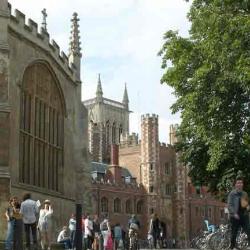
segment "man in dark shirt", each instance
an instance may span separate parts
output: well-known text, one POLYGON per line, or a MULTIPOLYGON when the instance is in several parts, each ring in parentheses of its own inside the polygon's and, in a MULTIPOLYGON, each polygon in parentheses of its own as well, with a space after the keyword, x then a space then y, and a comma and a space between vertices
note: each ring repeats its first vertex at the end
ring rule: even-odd
MULTIPOLYGON (((249 222, 248 212, 249 208, 248 201, 248 197, 247 193, 243 190, 243 180, 241 177, 237 177, 235 183, 235 189, 231 191, 229 195, 228 196, 228 208, 230 216, 230 221, 232 230, 231 235, 231 244, 230 248, 233 249, 237 249, 236 246, 236 240, 237 234, 241 226, 243 230, 244 230, 248 237, 248 242, 250 243, 250 239, 249 222)), ((249 247, 246 249, 250 249, 250 245, 248 243, 249 247)))

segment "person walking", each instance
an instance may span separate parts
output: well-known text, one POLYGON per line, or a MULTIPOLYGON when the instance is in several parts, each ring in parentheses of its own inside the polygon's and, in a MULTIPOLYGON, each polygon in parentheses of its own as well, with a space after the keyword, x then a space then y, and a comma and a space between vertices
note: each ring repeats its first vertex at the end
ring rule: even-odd
POLYGON ((13 211, 14 225, 13 242, 13 250, 23 250, 23 223, 22 216, 20 212, 20 208, 21 206, 20 202, 16 201, 14 203, 13 211))
POLYGON ((153 238, 153 247, 156 248, 157 248, 157 240, 159 240, 160 232, 160 222, 157 216, 157 214, 153 213, 150 222, 149 230, 149 234, 151 234, 153 238))
POLYGON ((138 247, 138 238, 140 226, 140 223, 138 219, 137 219, 135 214, 132 214, 132 215, 128 222, 128 229, 129 245, 129 249, 137 249, 138 247))
POLYGON ((235 181, 235 188, 229 193, 228 198, 228 208, 230 216, 231 232, 231 242, 230 249, 237 249, 236 246, 236 238, 239 230, 241 227, 246 234, 247 234, 248 240, 248 248, 246 249, 250 249, 250 236, 249 223, 249 219, 248 214, 249 208, 248 199, 249 201, 248 194, 244 191, 243 190, 243 185, 244 187, 243 178, 241 177, 237 177, 235 181))
POLYGON ((42 209, 40 209, 38 224, 37 228, 39 229, 41 240, 40 238, 41 248, 43 250, 45 250, 45 246, 47 246, 47 249, 50 250, 51 248, 51 243, 52 227, 52 223, 51 219, 53 212, 53 211, 50 200, 45 200, 44 203, 44 205, 42 209))
POLYGON ((107 215, 102 222, 101 221, 100 228, 103 240, 103 249, 106 250, 107 248, 108 241, 109 237, 111 234, 111 229, 109 221, 107 215))
POLYGON ((75 214, 72 214, 70 219, 69 221, 69 225, 70 237, 72 248, 76 247, 75 246, 74 242, 75 238, 76 226, 76 218, 75 214))
POLYGON ((120 223, 117 223, 114 228, 114 240, 115 250, 119 249, 118 248, 122 249, 123 247, 122 233, 122 229, 120 225, 120 223))
POLYGON ((7 234, 5 242, 5 250, 11 250, 13 245, 14 226, 14 219, 13 215, 14 209, 14 204, 17 200, 16 196, 9 199, 9 205, 7 209, 6 208, 5 216, 7 220, 7 234))
POLYGON ((37 220, 37 216, 39 211, 39 209, 35 201, 31 199, 31 195, 30 193, 26 193, 23 197, 23 201, 21 204, 20 212, 22 215, 24 225, 26 240, 26 248, 29 250, 31 249, 31 241, 30 232, 31 230, 33 240, 33 244, 36 249, 37 247, 37 228, 36 224, 37 220))
POLYGON ((87 215, 85 220, 84 222, 85 230, 84 230, 85 232, 84 237, 86 238, 86 242, 87 248, 88 250, 92 249, 93 237, 93 223, 90 217, 90 215, 87 215))
POLYGON ((100 225, 98 217, 98 215, 94 215, 93 223, 93 227, 94 239, 93 244, 92 246, 93 250, 99 250, 100 242, 100 237, 101 233, 100 229, 100 225))

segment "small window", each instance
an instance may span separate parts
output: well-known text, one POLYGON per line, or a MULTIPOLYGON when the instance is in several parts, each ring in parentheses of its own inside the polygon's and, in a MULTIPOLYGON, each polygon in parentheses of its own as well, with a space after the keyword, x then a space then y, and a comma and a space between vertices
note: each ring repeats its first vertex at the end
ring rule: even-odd
POLYGON ((137 214, 142 214, 143 208, 143 201, 138 201, 137 206, 137 214))
POLYGON ((154 192, 154 187, 152 186, 149 187, 149 192, 152 193, 154 192))
POLYGON ((171 191, 171 186, 168 184, 166 184, 165 189, 165 195, 171 195, 172 191, 171 193, 172 189, 171 191))
POLYGON ((165 165, 165 173, 166 175, 170 175, 170 166, 168 162, 166 162, 165 165))
POLYGON ((150 210, 150 214, 153 214, 154 212, 154 208, 151 208, 150 210))
POLYGON ((153 169, 153 165, 154 164, 150 163, 150 170, 151 172, 154 168, 153 169))
POLYGON ((126 176, 125 179, 125 183, 129 184, 130 182, 131 184, 131 176, 126 176))
POLYGON ((121 211, 121 200, 118 198, 117 197, 114 201, 114 212, 116 213, 120 213, 121 211))
POLYGON ((126 204, 126 212, 127 214, 131 214, 132 212, 132 204, 131 200, 127 200, 125 206, 126 204))
POLYGON ((183 208, 180 209, 180 213, 182 216, 183 212, 183 208))
POLYGON ((101 200, 101 212, 108 212, 108 199, 105 197, 104 196, 101 200))

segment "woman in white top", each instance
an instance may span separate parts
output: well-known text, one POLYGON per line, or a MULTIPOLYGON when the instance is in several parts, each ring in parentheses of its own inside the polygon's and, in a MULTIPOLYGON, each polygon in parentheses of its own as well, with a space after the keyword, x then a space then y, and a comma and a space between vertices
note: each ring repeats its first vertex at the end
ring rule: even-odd
POLYGON ((109 222, 108 218, 105 218, 101 224, 100 223, 100 228, 103 239, 103 247, 105 250, 107 249, 108 239, 111 233, 110 223, 109 222))
POLYGON ((49 250, 51 249, 51 229, 52 225, 51 221, 51 217, 53 213, 53 208, 52 210, 51 204, 49 200, 45 200, 44 203, 44 209, 43 207, 40 211, 38 223, 38 229, 40 233, 41 239, 41 246, 42 250, 46 249, 45 248, 45 245, 47 245, 48 249, 49 250))

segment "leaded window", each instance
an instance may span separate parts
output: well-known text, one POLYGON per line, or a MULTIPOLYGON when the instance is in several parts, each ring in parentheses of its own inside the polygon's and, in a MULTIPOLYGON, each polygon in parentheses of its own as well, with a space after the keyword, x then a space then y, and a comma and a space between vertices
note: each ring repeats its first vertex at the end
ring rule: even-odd
POLYGON ((63 157, 64 119, 63 100, 58 87, 55 77, 46 65, 41 63, 37 63, 28 67, 25 71, 21 88, 20 109, 20 145, 19 164, 20 162, 19 181, 22 183, 40 187, 56 191, 60 191, 60 185, 59 180, 63 177, 61 176, 63 165, 63 157))
POLYGON ((121 211, 121 200, 118 198, 117 197, 114 201, 114 212, 116 213, 120 213, 121 211))
POLYGON ((142 214, 143 208, 143 201, 141 200, 137 202, 137 214, 142 214))
POLYGON ((101 212, 108 212, 108 199, 106 197, 102 197, 104 198, 101 198, 101 212))
POLYGON ((132 203, 130 199, 128 201, 127 199, 125 206, 127 215, 128 214, 132 213, 132 203))

